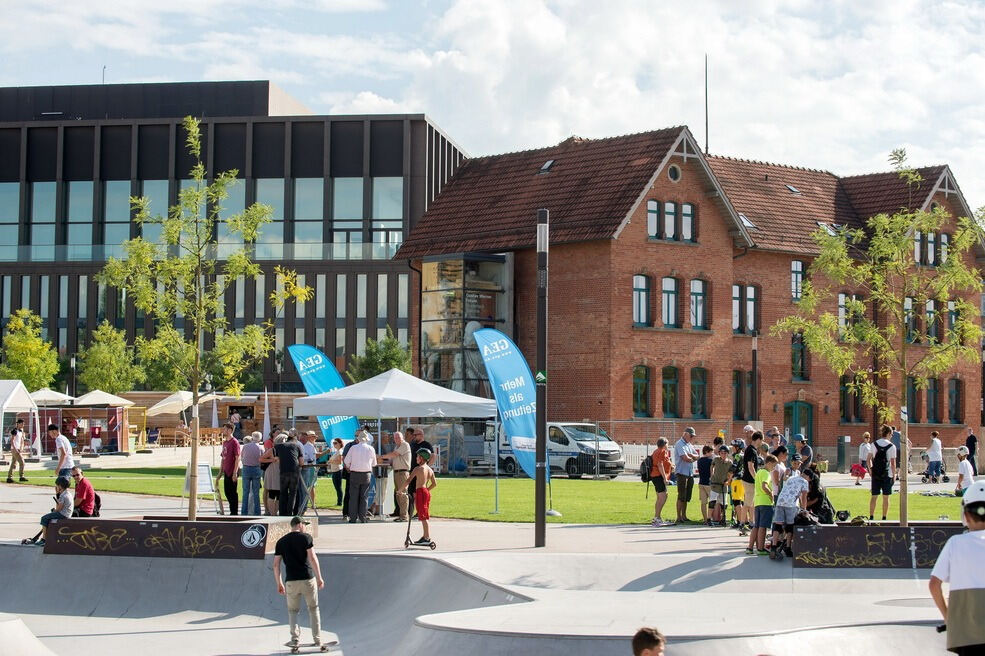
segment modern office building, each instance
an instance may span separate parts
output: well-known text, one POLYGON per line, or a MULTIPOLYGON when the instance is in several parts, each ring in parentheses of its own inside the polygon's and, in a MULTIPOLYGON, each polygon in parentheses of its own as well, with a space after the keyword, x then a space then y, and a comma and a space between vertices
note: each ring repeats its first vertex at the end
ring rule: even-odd
MULTIPOLYGON (((411 272, 406 261, 391 260, 397 247, 465 158, 459 148, 424 115, 314 116, 267 81, 6 88, 0 89, 0 309, 4 321, 19 307, 28 307, 42 317, 46 334, 66 358, 83 348, 96 325, 107 318, 130 337, 153 334, 155 324, 136 310, 124 291, 104 287, 93 278, 110 256, 121 254, 120 243, 142 233, 131 219, 129 196, 149 197, 152 212, 163 214, 186 182, 192 161, 185 148, 181 119, 188 114, 202 119, 203 155, 209 176, 235 168, 239 180, 224 205, 223 218, 257 201, 274 207, 273 222, 265 227, 254 252, 265 273, 257 280, 238 280, 228 289, 224 311, 232 329, 269 319, 275 322, 277 351, 297 342, 319 346, 343 368, 349 355, 362 352, 367 339, 381 337, 388 326, 406 343, 412 321, 411 272), (272 269, 280 263, 294 269, 316 293, 312 301, 275 314, 267 299, 276 285, 272 269)), ((298 379, 287 357, 282 370, 273 357, 265 364, 264 381, 271 389, 298 390, 298 379)), ((236 246, 218 225, 219 255, 236 246)), ((152 225, 142 236, 156 239, 152 225)))

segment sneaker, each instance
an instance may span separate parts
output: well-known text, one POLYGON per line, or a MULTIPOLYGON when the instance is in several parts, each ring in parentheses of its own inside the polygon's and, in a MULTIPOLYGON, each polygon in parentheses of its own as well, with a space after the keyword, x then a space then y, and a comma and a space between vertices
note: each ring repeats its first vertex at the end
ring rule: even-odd
POLYGON ((22 482, 28 482, 29 479, 23 476, 20 476, 19 481, 22 482))
POLYGON ((754 549, 750 548, 747 548, 745 551, 746 555, 754 555, 755 553, 754 549))
POLYGON ((6 483, 11 484, 15 482, 13 478, 12 477, 8 477, 6 480, 6 483))
POLYGON ((788 557, 792 558, 793 556, 792 548, 788 546, 783 549, 784 554, 788 557))
POLYGON ((35 545, 40 547, 44 547, 47 541, 43 538, 41 538, 34 543, 35 545))
POLYGON ((420 539, 415 542, 415 544, 430 544, 431 540, 422 536, 420 539))
POLYGON ((663 526, 664 522, 665 521, 660 518, 653 518, 651 521, 651 526, 654 527, 658 527, 663 526))
POLYGON ((765 549, 761 549, 757 551, 757 555, 760 556, 769 556, 771 552, 765 549))
POLYGON ((299 640, 295 638, 291 638, 286 645, 286 646, 291 647, 298 647, 299 645, 299 640))

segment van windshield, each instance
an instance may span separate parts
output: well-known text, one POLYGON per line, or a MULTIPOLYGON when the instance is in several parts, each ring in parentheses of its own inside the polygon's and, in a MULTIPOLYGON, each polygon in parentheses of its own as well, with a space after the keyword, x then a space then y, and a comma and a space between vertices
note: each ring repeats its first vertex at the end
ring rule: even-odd
POLYGON ((597 439, 596 436, 596 427, 591 424, 580 424, 576 425, 567 425, 563 426, 564 431, 573 439, 577 441, 582 441, 609 440, 611 439, 605 431, 600 426, 597 430, 597 439))

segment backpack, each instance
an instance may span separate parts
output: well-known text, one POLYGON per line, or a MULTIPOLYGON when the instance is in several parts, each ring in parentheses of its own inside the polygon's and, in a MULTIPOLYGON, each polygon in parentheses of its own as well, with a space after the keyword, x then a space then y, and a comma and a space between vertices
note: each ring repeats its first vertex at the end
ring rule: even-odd
POLYGON ((889 473, 888 464, 888 452, 892 445, 885 446, 881 446, 877 443, 874 444, 876 452, 873 458, 872 478, 883 478, 888 477, 889 473))
POLYGON ((652 455, 648 455, 642 460, 639 470, 639 475, 642 482, 646 483, 650 482, 653 463, 652 459, 652 455))
POLYGON ((101 502, 101 498, 99 494, 94 494, 94 504, 93 511, 91 517, 100 517, 101 502))

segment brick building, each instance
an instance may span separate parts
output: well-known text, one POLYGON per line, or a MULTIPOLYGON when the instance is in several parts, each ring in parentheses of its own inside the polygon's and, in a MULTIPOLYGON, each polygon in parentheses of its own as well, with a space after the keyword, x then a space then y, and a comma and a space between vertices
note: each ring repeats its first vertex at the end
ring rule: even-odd
MULTIPOLYGON (((476 327, 491 325, 512 336, 531 361, 535 350, 535 210, 546 207, 551 213, 548 417, 552 420, 623 420, 617 439, 634 439, 633 420, 680 418, 706 435, 722 428, 735 435, 748 420, 804 432, 815 445, 833 447, 839 434, 857 436, 876 427, 872 409, 862 407, 822 363, 815 363, 795 338, 768 336, 769 326, 793 311, 799 287, 817 249, 811 234, 821 226, 860 225, 877 213, 941 203, 957 217, 971 214, 947 166, 919 169, 925 181, 914 199, 894 172, 842 178, 823 171, 703 155, 686 126, 644 133, 597 140, 571 138, 553 147, 467 160, 396 253, 422 272, 412 282, 421 298, 415 357, 423 377, 474 393, 488 393, 480 358, 470 337, 476 327), (753 348, 757 348, 758 376, 753 371, 753 348)), ((919 391, 911 401, 911 440, 919 447, 936 428, 948 446, 956 444, 966 422, 979 425, 982 387, 980 365, 963 363, 938 381, 935 393, 919 391)), ((924 235, 919 247, 924 263, 932 265, 948 235, 924 235)))

